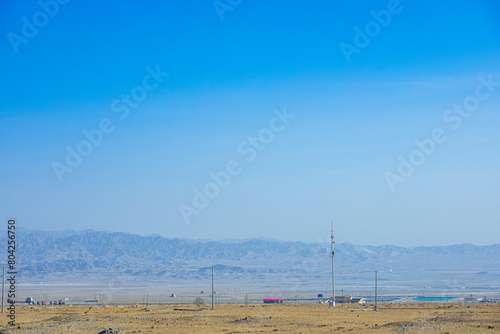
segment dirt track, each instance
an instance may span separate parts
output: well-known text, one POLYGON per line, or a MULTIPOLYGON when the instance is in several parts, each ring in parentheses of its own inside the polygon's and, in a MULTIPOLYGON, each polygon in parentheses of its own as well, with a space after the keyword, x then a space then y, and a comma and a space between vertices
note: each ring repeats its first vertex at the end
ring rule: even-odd
POLYGON ((17 309, 16 320, 20 328, 7 328, 6 316, 2 316, 1 327, 3 333, 98 333, 109 328, 120 330, 124 333, 287 333, 330 333, 334 332, 367 333, 373 332, 382 333, 500 333, 500 304, 465 305, 449 304, 380 304, 378 313, 371 310, 369 305, 347 305, 330 308, 326 305, 222 305, 213 310, 206 306, 197 311, 195 306, 189 307, 183 306, 179 311, 173 306, 109 306, 105 307, 71 306, 50 307, 24 306, 17 309))

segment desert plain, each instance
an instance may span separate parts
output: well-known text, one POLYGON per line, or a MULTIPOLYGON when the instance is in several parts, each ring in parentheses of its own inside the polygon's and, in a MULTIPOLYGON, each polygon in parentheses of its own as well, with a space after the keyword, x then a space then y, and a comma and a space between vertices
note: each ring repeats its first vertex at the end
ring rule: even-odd
POLYGON ((106 330, 110 333, 227 333, 364 333, 500 333, 500 303, 478 304, 420 303, 410 304, 380 303, 376 313, 372 304, 338 304, 333 308, 325 304, 307 304, 295 305, 291 304, 223 305, 216 305, 213 311, 210 305, 194 306, 156 305, 96 306, 77 306, 73 305, 53 306, 18 306, 16 310, 16 327, 8 326, 7 317, 3 314, 0 329, 0 333, 99 333, 106 330))

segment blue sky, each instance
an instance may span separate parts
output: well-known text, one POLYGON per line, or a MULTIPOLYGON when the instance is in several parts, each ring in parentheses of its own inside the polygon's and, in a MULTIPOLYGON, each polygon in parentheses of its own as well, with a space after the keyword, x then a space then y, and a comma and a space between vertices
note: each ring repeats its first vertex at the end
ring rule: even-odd
POLYGON ((216 239, 262 237, 290 240, 316 241, 328 239, 330 222, 334 220, 337 240, 363 244, 436 245, 463 243, 488 244, 500 242, 500 164, 500 85, 483 86, 485 81, 500 82, 500 5, 494 1, 455 2, 403 1, 362 1, 339 4, 333 1, 218 1, 200 1, 154 1, 110 3, 67 1, 43 1, 2 2, 0 13, 0 84, 2 95, 0 102, 0 211, 5 220, 14 216, 22 227, 46 230, 93 229, 179 237, 216 239), (441 129, 445 137, 403 181, 389 184, 386 173, 397 176, 401 158, 419 157, 417 141, 428 141, 435 129, 441 129), (237 163, 240 171, 198 208, 193 203, 198 189, 203 195, 212 173, 223 171, 231 160, 237 163), (249 137, 265 136, 277 113, 294 115, 259 148, 251 160, 237 148, 251 149, 249 137), (82 132, 99 129, 103 135, 74 168, 66 164, 67 147, 75 151, 88 140, 82 132), (368 36, 370 43, 346 58, 340 46, 344 42, 356 48, 356 26, 368 36), (446 113, 449 109, 475 99, 479 104, 465 117, 446 113), (122 101, 122 96, 147 92, 133 108, 122 101), (371 11, 391 14, 386 24, 377 23, 371 11), (53 164, 73 170, 58 175, 53 164), (99 127, 103 119, 111 130, 104 134, 99 127), (477 100, 476 90, 477 86, 488 97, 477 100), (150 71, 166 73, 156 82, 150 71), (155 88, 144 90, 144 81, 155 88), (366 31, 370 24, 378 31, 366 31))

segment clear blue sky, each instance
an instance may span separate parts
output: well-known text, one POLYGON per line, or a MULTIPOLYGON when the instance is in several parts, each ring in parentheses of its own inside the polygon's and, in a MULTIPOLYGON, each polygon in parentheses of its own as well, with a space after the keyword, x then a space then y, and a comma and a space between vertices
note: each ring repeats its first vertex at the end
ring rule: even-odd
POLYGON ((500 242, 500 85, 483 86, 484 79, 500 83, 500 5, 495 1, 357 1, 352 3, 331 1, 218 1, 216 9, 212 1, 124 1, 120 2, 72 1, 61 4, 42 0, 43 6, 34 1, 4 1, 0 6, 0 190, 0 212, 6 225, 8 217, 16 217, 20 226, 41 230, 93 229, 179 237, 216 239, 260 237, 308 241, 327 240, 332 219, 338 240, 362 244, 437 245, 461 243, 489 244, 500 242), (237 163, 238 171, 217 195, 206 199, 198 209, 194 206, 195 188, 201 191, 212 181, 210 173, 225 170, 230 161, 237 163), (107 131, 90 146, 91 152, 72 168, 66 162, 67 150, 88 149, 83 132, 98 129, 103 120, 107 131), (441 129, 446 139, 422 159, 415 141, 432 138, 433 129, 441 129), (398 174, 401 156, 408 161, 412 153, 418 164, 409 175, 398 174), (467 116, 449 110, 455 104, 479 102, 467 116), (296 117, 280 124, 274 113, 285 110, 296 117), (341 45, 358 48, 346 58, 341 45), (253 147, 248 136, 266 138, 253 147), (371 11, 390 14, 390 20, 382 13, 377 24, 371 11), (190 206, 189 225, 180 212, 190 206), (399 181, 387 182, 387 174, 400 176, 399 181), (122 97, 133 94, 139 99, 126 102, 122 97), (169 74, 155 78, 149 73, 156 71, 169 74), (270 122, 281 130, 269 132, 270 122))

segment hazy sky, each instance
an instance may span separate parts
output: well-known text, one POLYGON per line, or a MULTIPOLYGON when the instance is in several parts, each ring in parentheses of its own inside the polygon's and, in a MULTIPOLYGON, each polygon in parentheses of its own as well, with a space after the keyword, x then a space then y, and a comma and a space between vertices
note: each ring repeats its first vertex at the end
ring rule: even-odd
POLYGON ((219 239, 261 237, 306 241, 327 240, 331 221, 335 222, 336 239, 360 244, 435 245, 462 243, 488 244, 500 242, 500 19, 500 6, 497 1, 331 1, 126 1, 116 2, 43 0, 39 1, 3 1, 0 7, 0 86, 0 211, 6 227, 8 217, 15 217, 21 227, 46 230, 92 229, 178 237, 219 239))

